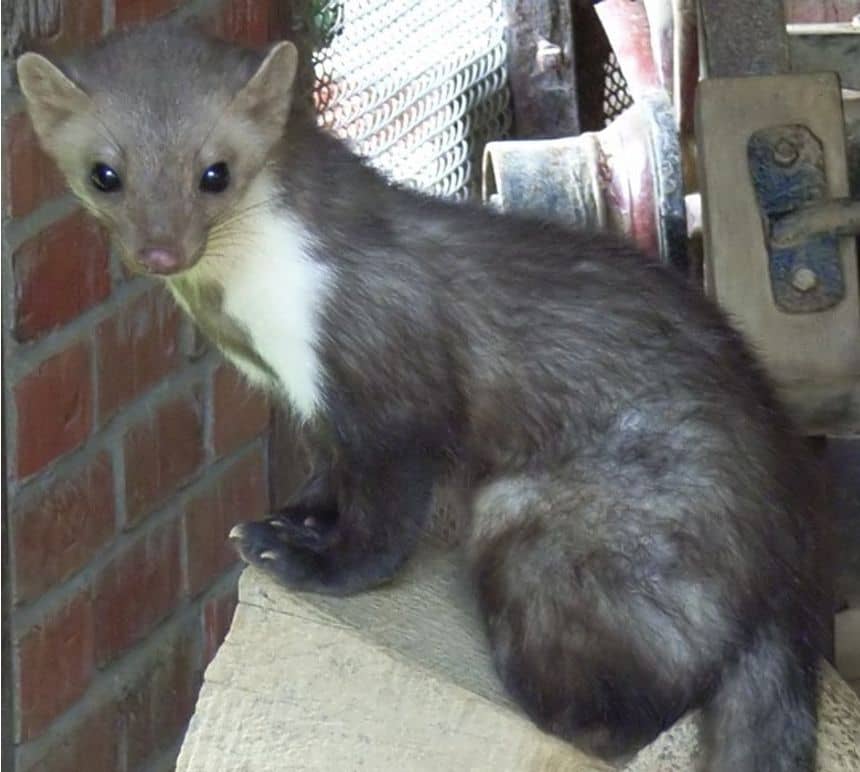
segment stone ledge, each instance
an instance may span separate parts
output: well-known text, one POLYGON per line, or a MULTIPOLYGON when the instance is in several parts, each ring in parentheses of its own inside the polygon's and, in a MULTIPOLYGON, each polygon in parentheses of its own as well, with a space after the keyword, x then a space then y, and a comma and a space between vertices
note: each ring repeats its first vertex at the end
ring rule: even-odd
MULTIPOLYGON (((504 770, 595 772, 611 768, 537 729, 506 696, 494 672, 476 608, 457 554, 426 545, 393 585, 346 599, 288 592, 254 569, 246 569, 240 581, 239 602, 229 635, 209 667, 176 767, 181 772, 282 772, 286 770, 368 770, 372 772, 437 772, 441 770, 499 771, 504 770)), ((822 684, 819 769, 828 772, 860 772, 860 698, 828 667, 822 684)), ((662 735, 624 768, 629 772, 666 772, 693 769, 698 737, 695 718, 690 716, 662 735)))

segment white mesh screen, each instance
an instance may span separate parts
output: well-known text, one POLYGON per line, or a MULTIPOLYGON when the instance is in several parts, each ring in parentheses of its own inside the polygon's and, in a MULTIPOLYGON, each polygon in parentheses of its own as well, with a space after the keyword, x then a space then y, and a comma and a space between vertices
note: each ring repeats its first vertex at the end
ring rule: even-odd
POLYGON ((507 136, 511 117, 507 84, 504 14, 499 0, 310 0, 310 19, 320 44, 315 53, 315 97, 320 123, 351 143, 356 151, 393 179, 439 196, 462 198, 478 190, 481 155, 485 141, 507 136))

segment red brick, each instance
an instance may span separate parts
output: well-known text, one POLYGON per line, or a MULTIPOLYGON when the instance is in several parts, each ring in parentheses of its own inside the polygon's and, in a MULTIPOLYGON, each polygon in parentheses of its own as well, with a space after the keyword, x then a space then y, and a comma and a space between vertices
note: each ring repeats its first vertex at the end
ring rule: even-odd
POLYGON ((100 666, 113 659, 142 638, 175 608, 181 593, 180 545, 178 524, 171 522, 141 537, 137 542, 106 566, 96 581, 93 604, 96 622, 95 640, 96 660, 100 666))
POLYGON ((114 531, 115 508, 112 466, 108 455, 102 454, 73 477, 56 481, 36 499, 24 507, 17 508, 13 515, 13 549, 15 557, 15 597, 17 602, 31 601, 53 586, 65 580, 86 564, 95 553, 109 541, 114 531))
POLYGON ((208 599, 203 608, 203 650, 204 664, 208 664, 213 658, 218 648, 224 640, 232 622, 233 615, 237 604, 237 592, 234 587, 229 593, 208 599))
POLYGON ((17 412, 17 477, 25 477, 37 471, 61 455, 79 446, 88 435, 91 427, 92 388, 89 346, 84 341, 44 361, 16 385, 14 389, 17 412))
POLYGON ((268 401, 263 393, 250 387, 234 368, 225 364, 216 371, 214 377, 214 396, 213 409, 214 413, 213 440, 215 451, 219 456, 228 454, 266 431, 269 425, 270 409, 268 401))
POLYGON ((225 4, 220 16, 216 22, 216 32, 230 40, 252 46, 259 46, 272 39, 273 29, 273 11, 269 3, 258 0, 229 0, 225 4))
POLYGON ((25 113, 17 113, 9 118, 3 130, 4 155, 3 159, 4 175, 3 180, 4 210, 13 217, 19 217, 27 214, 49 199, 61 193, 65 187, 63 177, 53 162, 40 148, 28 117, 25 113))
POLYGON ((106 239, 100 227, 82 212, 78 212, 50 226, 20 246, 12 256, 15 281, 15 336, 20 341, 29 341, 60 325, 67 323, 84 311, 106 298, 110 293, 109 254, 106 239))
POLYGON ((78 721, 64 732, 59 734, 34 758, 16 767, 19 772, 85 772, 114 772, 121 768, 119 761, 120 722, 115 701, 108 699, 105 703, 92 708, 78 721))
POLYGON ((181 0, 116 0, 115 19, 117 26, 122 27, 141 23, 155 18, 172 10, 180 4, 181 0))
POLYGON ((230 530, 237 522, 258 519, 264 516, 268 509, 268 498, 265 476, 265 466, 262 451, 255 450, 228 468, 208 492, 191 501, 186 512, 186 524, 189 584, 193 596, 207 588, 213 580, 236 562, 236 554, 227 539, 230 530))
POLYGON ((51 721, 71 706, 85 691, 94 671, 94 644, 93 611, 88 594, 83 592, 54 614, 26 632, 19 642, 19 681, 21 712, 21 738, 26 741, 40 734, 51 721))
POLYGON ((161 287, 155 287, 98 326, 96 334, 99 369, 99 398, 98 413, 100 422, 106 421, 122 406, 151 387, 177 366, 181 359, 180 341, 181 317, 179 310, 161 287))
POLYGON ((129 523, 133 524, 157 508, 184 482, 198 469, 204 457, 202 407, 196 397, 186 396, 161 405, 150 419, 132 428, 125 437, 126 510, 129 523))
POLYGON ((192 713, 201 675, 197 652, 197 639, 191 630, 187 630, 153 650, 139 676, 124 686, 125 696, 119 708, 126 727, 128 770, 139 769, 162 753, 179 738, 192 713))

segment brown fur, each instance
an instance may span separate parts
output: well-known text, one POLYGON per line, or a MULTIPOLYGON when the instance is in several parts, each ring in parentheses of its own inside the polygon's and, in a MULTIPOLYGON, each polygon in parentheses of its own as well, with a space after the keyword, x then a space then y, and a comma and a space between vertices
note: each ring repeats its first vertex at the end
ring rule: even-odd
MULTIPOLYGON (((500 675, 528 713, 543 727, 606 756, 626 752, 651 739, 688 710, 704 707, 709 771, 811 770, 814 766, 816 660, 823 604, 817 583, 812 468, 767 380, 742 340, 713 305, 673 274, 616 239, 436 201, 389 185, 335 140, 296 116, 279 126, 290 95, 261 87, 239 110, 259 128, 242 147, 234 128, 219 140, 236 157, 236 193, 198 207, 186 171, 219 113, 232 110, 255 71, 261 84, 273 73, 260 56, 163 25, 114 39, 63 68, 117 137, 134 136, 121 150, 130 184, 127 201, 96 208, 133 255, 138 242, 161 228, 189 257, 258 173, 273 174, 275 207, 310 234, 309 255, 335 279, 318 310, 319 333, 312 346, 321 372, 321 405, 307 425, 319 459, 315 473, 287 510, 237 532, 239 552, 289 586, 324 592, 352 593, 390 579, 412 550, 427 514, 433 486, 453 469, 470 479, 475 503, 467 549, 500 675)), ((270 363, 226 313, 218 289, 196 294, 189 310, 218 343, 270 363)), ((45 146, 61 160, 76 192, 84 186, 70 164, 70 134, 40 116, 38 104, 30 106, 45 146)))

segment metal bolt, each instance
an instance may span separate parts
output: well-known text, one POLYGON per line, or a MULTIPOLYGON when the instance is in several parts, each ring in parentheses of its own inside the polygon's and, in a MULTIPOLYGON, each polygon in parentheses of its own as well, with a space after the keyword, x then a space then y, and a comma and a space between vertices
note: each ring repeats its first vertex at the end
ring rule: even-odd
POLYGON ((816 287, 818 283, 818 279, 814 271, 806 267, 801 267, 794 271, 792 275, 791 282, 793 287, 800 292, 807 292, 816 287))
POLYGON ((788 166, 794 163, 797 159, 799 155, 799 151, 796 145, 790 140, 786 138, 782 138, 777 143, 773 151, 774 162, 781 166, 788 166))
POLYGON ((536 55, 536 63, 537 67, 540 72, 546 72, 560 69, 563 61, 563 53, 561 47, 545 39, 541 38, 537 40, 536 55))

